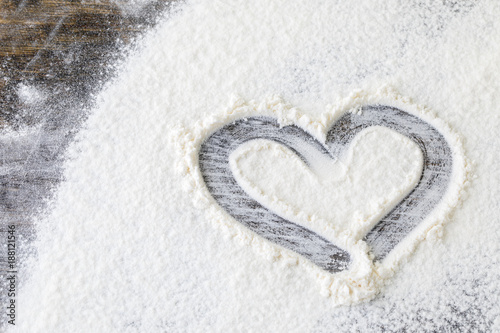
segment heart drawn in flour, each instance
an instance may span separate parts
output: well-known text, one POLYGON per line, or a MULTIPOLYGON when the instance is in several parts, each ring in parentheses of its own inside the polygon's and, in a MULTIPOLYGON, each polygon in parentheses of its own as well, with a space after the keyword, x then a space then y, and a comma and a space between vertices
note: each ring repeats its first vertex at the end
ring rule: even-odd
POLYGON ((421 149, 423 160, 422 173, 415 187, 398 203, 366 232, 363 238, 377 261, 384 259, 392 249, 423 221, 427 215, 439 202, 446 191, 451 175, 453 158, 450 147, 441 133, 431 125, 414 115, 393 107, 377 105, 363 107, 360 113, 346 113, 335 122, 329 130, 324 145, 304 130, 294 125, 281 127, 275 118, 260 116, 238 120, 219 129, 202 143, 199 153, 199 163, 203 178, 209 191, 218 204, 240 223, 265 239, 300 254, 318 266, 332 273, 338 272, 348 269, 352 259, 349 253, 335 244, 309 229, 285 219, 262 205, 244 190, 237 182, 230 166, 230 155, 243 144, 251 140, 263 139, 270 140, 285 146, 291 150, 308 165, 311 154, 320 154, 335 161, 350 146, 356 136, 363 130, 373 126, 381 126, 391 129, 413 141, 421 149))

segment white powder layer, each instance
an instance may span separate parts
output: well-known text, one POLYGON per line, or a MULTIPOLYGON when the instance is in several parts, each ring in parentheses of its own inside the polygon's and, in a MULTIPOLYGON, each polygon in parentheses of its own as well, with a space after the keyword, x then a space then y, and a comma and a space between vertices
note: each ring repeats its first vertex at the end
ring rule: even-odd
MULTIPOLYGON (((404 262, 422 240, 440 237, 443 223, 449 220, 450 210, 456 206, 467 182, 470 167, 464 157, 460 139, 439 119, 427 109, 411 104, 409 100, 384 87, 373 94, 358 92, 332 106, 316 119, 293 108, 276 96, 271 96, 260 103, 245 103, 242 99, 235 98, 225 112, 205 118, 173 135, 173 140, 178 146, 183 155, 180 173, 196 207, 205 211, 205 216, 242 244, 250 245, 257 251, 274 261, 285 260, 288 265, 298 264, 319 282, 320 292, 331 297, 331 306, 350 304, 373 298, 385 281, 393 275, 400 263, 404 262), (453 167, 450 183, 438 205, 430 211, 420 211, 424 219, 382 260, 374 263, 369 253, 370 249, 362 238, 386 214, 415 187, 421 176, 423 164, 422 152, 412 140, 383 127, 371 127, 359 133, 345 154, 336 162, 313 149, 298 148, 309 163, 314 176, 305 181, 301 177, 301 171, 294 171, 288 163, 278 167, 273 159, 269 156, 254 163, 240 163, 256 149, 270 146, 282 152, 286 148, 265 140, 252 140, 241 145, 229 157, 230 170, 239 184, 250 196, 275 213, 320 235, 349 253, 352 260, 347 270, 331 274, 287 249, 275 245, 256 235, 220 208, 206 187, 198 162, 198 156, 202 142, 219 127, 234 120, 256 115, 276 117, 282 126, 294 124, 315 135, 319 141, 326 141, 326 133, 335 121, 347 112, 360 113, 362 105, 392 105, 420 117, 440 130, 452 149, 453 167), (337 197, 324 189, 316 194, 318 181, 326 181, 326 185, 332 185, 337 197), (359 143, 367 135, 374 146, 365 145, 364 150, 359 148, 359 143), (363 166, 370 170, 359 176, 355 169, 363 166), (401 173, 400 179, 391 184, 389 178, 401 173), (388 155, 393 159, 393 164, 383 163, 388 155), (339 210, 338 214, 324 213, 328 209, 339 210), (300 202, 300 207, 290 206, 289 201, 300 202), (406 151, 398 149, 395 143, 407 147, 406 151), (278 197, 274 194, 278 186, 282 186, 278 197), (378 183, 361 183, 376 178, 378 183), (268 173, 277 168, 277 174, 273 176, 268 173), (362 154, 362 159, 353 157, 362 154), (365 203, 372 204, 363 209, 365 203), (322 200, 314 197, 323 196, 322 200)), ((228 188, 220 188, 216 192, 233 191, 228 188)), ((246 207, 235 214, 244 214, 246 207)))
MULTIPOLYGON (((68 154, 64 182, 59 188, 48 213, 38 221, 37 257, 29 264, 29 279, 19 293, 18 325, 11 331, 28 332, 188 332, 213 331, 297 332, 500 331, 498 298, 500 293, 500 233, 497 228, 500 218, 500 141, 498 137, 500 94, 500 4, 495 1, 435 3, 361 0, 354 3, 323 1, 233 1, 191 1, 146 37, 142 51, 130 57, 119 77, 102 92, 99 104, 68 154), (318 125, 317 137, 321 137, 321 124, 330 124, 329 111, 345 109, 352 101, 371 102, 367 96, 384 95, 383 86, 392 86, 401 94, 433 110, 437 117, 462 136, 465 153, 473 161, 475 177, 447 225, 433 229, 412 255, 404 258, 397 271, 374 300, 357 305, 335 307, 331 296, 326 298, 310 265, 293 257, 276 255, 275 247, 245 237, 238 242, 228 228, 213 228, 224 221, 211 221, 210 214, 193 204, 193 188, 176 170, 183 156, 178 152, 179 126, 190 129, 197 119, 212 125, 219 115, 234 109, 230 95, 236 94, 246 101, 260 101, 275 93, 297 108, 276 110, 281 117, 318 125)), ((393 177, 414 176, 410 169, 393 177)), ((416 167, 399 159, 401 168, 416 167)), ((410 101, 399 100, 400 105, 413 105, 410 101)), ((255 177, 248 180, 258 185, 255 177)))
POLYGON ((330 228, 335 233, 350 232, 355 238, 361 238, 372 225, 383 215, 387 214, 419 181, 422 169, 423 157, 421 151, 413 141, 391 130, 382 127, 368 129, 359 134, 344 157, 337 162, 319 153, 313 159, 309 159, 310 166, 305 164, 293 151, 273 141, 263 140, 249 141, 234 152, 231 161, 232 169, 237 181, 253 198, 281 216, 312 229, 311 223, 316 220, 326 229, 320 232, 324 237, 330 228), (375 211, 377 216, 370 218, 375 211))

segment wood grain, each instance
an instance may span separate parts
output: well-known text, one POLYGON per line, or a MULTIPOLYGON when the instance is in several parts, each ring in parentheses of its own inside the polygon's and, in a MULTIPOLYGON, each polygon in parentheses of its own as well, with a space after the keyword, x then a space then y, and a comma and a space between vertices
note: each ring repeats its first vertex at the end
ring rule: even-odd
POLYGON ((76 105, 88 99, 89 95, 99 90, 103 83, 109 76, 112 68, 108 66, 121 56, 115 51, 130 43, 137 34, 154 24, 156 16, 168 6, 168 1, 155 1, 140 11, 132 14, 124 12, 119 6, 110 1, 94 2, 83 2, 52 0, 37 0, 11 1, 1 2, 0 9, 1 14, 0 21, 0 68, 2 73, 0 83, 0 126, 10 125, 16 127, 27 124, 34 125, 44 119, 43 113, 36 112, 19 100, 16 90, 21 83, 34 84, 45 90, 48 97, 45 105, 66 107, 71 106, 67 98, 61 100, 61 95, 66 95, 69 88, 72 92, 71 104, 76 105), (30 113, 22 110, 28 108, 30 113))
MULTIPOLYGON (((17 233, 18 257, 27 253, 30 243, 36 236, 33 230, 33 216, 40 210, 62 178, 62 156, 68 144, 85 119, 94 102, 94 96, 113 75, 116 68, 114 64, 126 55, 126 47, 132 44, 138 35, 152 27, 161 13, 165 12, 173 2, 166 0, 156 0, 139 9, 129 11, 125 3, 106 1, 30 0, 15 1, 11 0, 0 0, 0 211, 0 249, 6 243, 7 225, 15 225, 17 233), (28 99, 23 99, 20 93, 21 87, 32 87, 44 96, 33 103, 28 99), (20 129, 28 134, 10 136, 6 133, 20 129)), ((0 251, 0 276, 6 272, 6 251, 0 251)), ((5 288, 0 295, 0 306, 7 300, 5 288)), ((5 311, 0 318, 0 330, 5 321, 5 311)), ((5 286, 3 278, 0 287, 5 286)))

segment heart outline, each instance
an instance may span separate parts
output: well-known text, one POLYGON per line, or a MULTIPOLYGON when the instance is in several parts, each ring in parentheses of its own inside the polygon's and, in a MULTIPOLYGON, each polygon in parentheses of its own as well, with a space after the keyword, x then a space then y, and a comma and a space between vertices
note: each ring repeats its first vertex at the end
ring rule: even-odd
POLYGON ((325 145, 321 143, 310 134, 296 125, 280 126, 277 120, 271 117, 257 116, 237 120, 220 128, 210 135, 201 145, 198 156, 202 177, 210 193, 220 206, 241 224, 267 240, 300 254, 328 272, 335 273, 348 269, 351 263, 351 257, 349 253, 321 236, 306 228, 285 219, 270 211, 248 195, 236 181, 229 166, 229 155, 242 143, 255 139, 267 139, 283 144, 293 151, 308 165, 308 160, 304 156, 304 144, 336 159, 345 150, 360 131, 371 126, 384 126, 406 136, 416 143, 423 152, 424 164, 420 180, 410 193, 406 196, 387 214, 378 221, 363 239, 369 245, 375 261, 381 261, 413 230, 417 227, 440 201, 447 189, 453 165, 451 149, 443 135, 433 126, 416 116, 394 107, 382 105, 369 105, 363 107, 357 113, 346 113, 332 125, 327 133, 325 145))

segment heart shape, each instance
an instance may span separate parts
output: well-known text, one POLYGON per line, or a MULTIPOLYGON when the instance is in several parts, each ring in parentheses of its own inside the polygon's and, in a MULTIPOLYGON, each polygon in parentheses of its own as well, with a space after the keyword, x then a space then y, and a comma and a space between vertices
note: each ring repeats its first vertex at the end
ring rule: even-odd
POLYGON ((257 234, 274 243, 300 254, 318 266, 332 273, 348 270, 351 260, 349 253, 311 230, 285 219, 270 211, 247 194, 237 182, 232 173, 229 162, 230 154, 242 144, 250 140, 259 139, 271 140, 286 146, 293 151, 307 164, 312 150, 334 159, 338 158, 362 130, 372 126, 382 126, 393 130, 409 138, 419 146, 423 155, 423 165, 421 178, 413 190, 403 199, 368 232, 363 239, 368 244, 375 260, 379 261, 385 258, 390 251, 424 220, 426 216, 439 202, 446 191, 451 175, 453 160, 451 150, 443 135, 431 125, 414 115, 393 107, 380 105, 363 106, 361 112, 345 114, 336 121, 327 133, 325 145, 321 143, 304 130, 294 125, 281 127, 274 118, 259 116, 238 120, 219 129, 202 143, 199 153, 199 163, 202 175, 208 190, 220 206, 239 222, 257 234))

